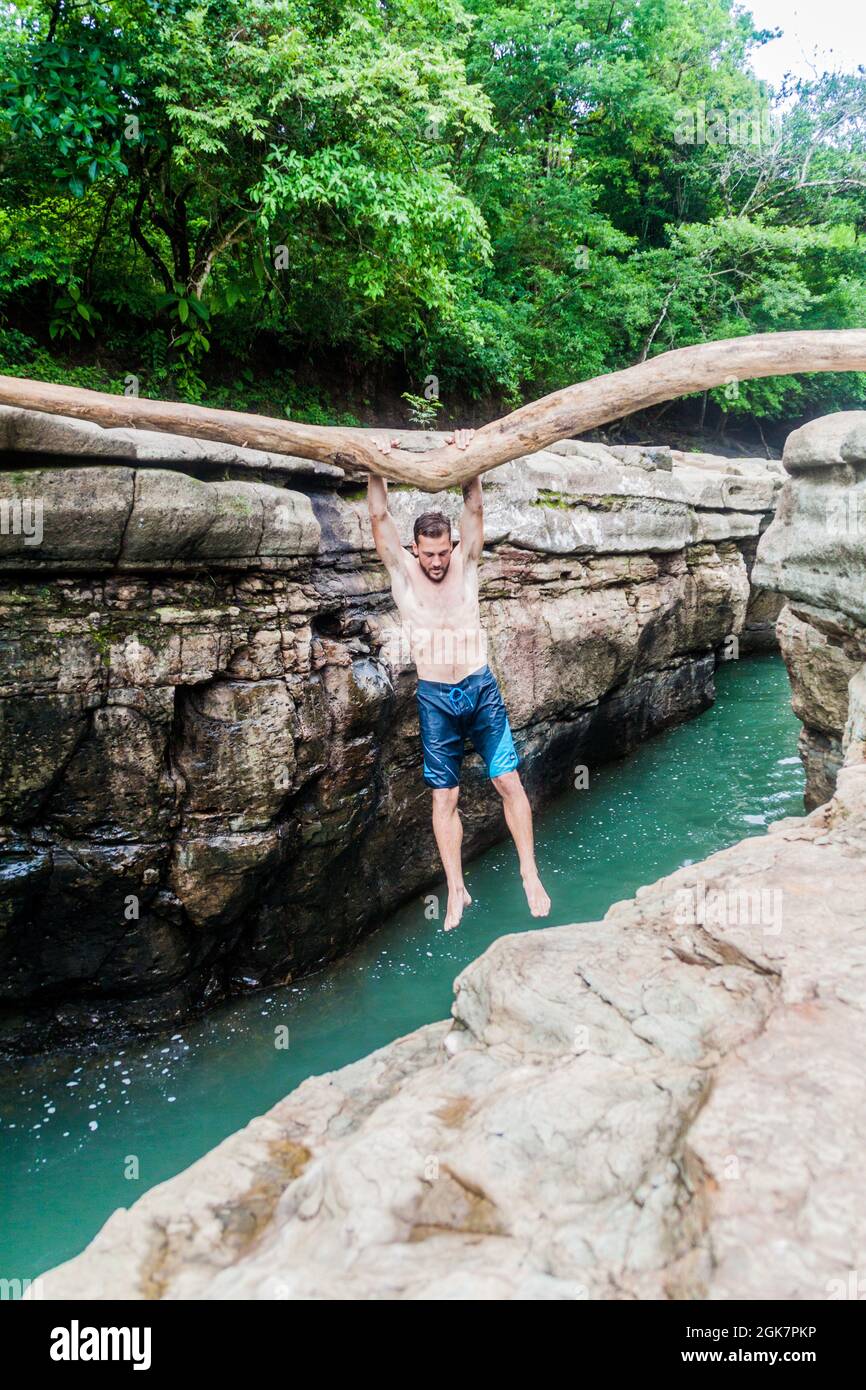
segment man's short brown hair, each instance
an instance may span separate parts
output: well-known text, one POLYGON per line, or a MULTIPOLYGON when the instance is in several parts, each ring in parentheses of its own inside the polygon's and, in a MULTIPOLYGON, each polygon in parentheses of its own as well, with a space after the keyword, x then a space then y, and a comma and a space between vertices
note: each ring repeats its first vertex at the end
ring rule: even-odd
POLYGON ((444 534, 451 540, 451 529, 449 519, 440 511, 431 511, 423 514, 416 518, 414 525, 414 538, 416 545, 420 535, 431 538, 436 538, 444 534))

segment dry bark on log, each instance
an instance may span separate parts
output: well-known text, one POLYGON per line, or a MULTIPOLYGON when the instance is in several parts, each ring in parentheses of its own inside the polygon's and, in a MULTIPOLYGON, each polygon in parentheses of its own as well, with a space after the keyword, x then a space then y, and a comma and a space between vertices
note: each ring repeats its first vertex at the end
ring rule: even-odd
POLYGON ((384 457, 370 441, 368 432, 339 427, 310 426, 263 416, 178 403, 126 397, 0 375, 0 403, 85 419, 107 427, 139 427, 258 448, 335 464, 351 472, 367 471, 432 492, 464 483, 498 465, 674 397, 699 392, 734 381, 806 372, 866 371, 866 329, 765 333, 691 346, 664 353, 636 365, 557 391, 479 429, 464 451, 451 445, 419 453, 396 449, 384 457))

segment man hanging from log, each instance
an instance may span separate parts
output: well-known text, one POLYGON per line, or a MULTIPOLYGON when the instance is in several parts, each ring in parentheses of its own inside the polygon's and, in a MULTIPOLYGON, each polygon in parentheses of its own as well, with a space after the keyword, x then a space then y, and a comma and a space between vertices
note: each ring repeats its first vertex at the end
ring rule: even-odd
MULTIPOLYGON (((482 542, 481 473, 661 402, 738 381, 812 372, 866 371, 866 328, 756 334, 673 349, 614 372, 560 389, 481 428, 469 445, 471 432, 459 431, 448 447, 418 453, 392 449, 390 440, 373 447, 366 430, 308 424, 183 403, 122 396, 0 374, 0 405, 81 419, 109 428, 159 430, 319 461, 355 475, 366 470, 376 545, 390 573, 396 603, 417 614, 419 624, 447 634, 451 627, 467 626, 465 612, 473 608, 477 627, 477 562, 482 542), (417 530, 410 560, 388 513, 386 488, 379 469, 391 479, 432 491, 460 484, 466 500, 459 545, 452 547, 447 520, 442 531, 417 530), (434 596, 443 596, 437 612, 434 596)), ((416 658, 419 676, 419 705, 432 741, 442 727, 422 693, 432 681, 464 718, 482 704, 475 688, 488 678, 484 657, 437 660, 435 646, 431 656, 416 658), (448 687, 465 687, 465 695, 448 696, 448 687)), ((448 928, 456 926, 470 897, 463 886, 460 856, 462 828, 457 811, 459 775, 430 775, 434 794, 434 825, 449 884, 448 928)), ((513 757, 507 771, 486 757, 518 849, 526 892, 534 915, 547 915, 549 904, 534 863, 531 814, 513 757)), ((492 672, 484 695, 506 750, 510 732, 492 672)), ((276 465, 258 458, 242 463, 259 473, 276 465)), ((443 751, 431 742, 430 748, 447 766, 454 736, 443 751)), ((14 415, 3 422, 10 441, 16 429, 14 415)), ((479 732, 479 749, 485 757, 486 738, 479 732)))
MULTIPOLYGON (((547 916, 551 902, 542 885, 535 862, 531 807, 517 770, 519 759, 497 681, 486 660, 486 635, 480 622, 478 564, 483 544, 483 507, 480 477, 464 484, 459 540, 452 544, 450 522, 441 511, 426 512, 415 519, 411 557, 405 550, 388 507, 386 480, 371 472, 368 482, 368 502, 376 550, 388 571, 394 600, 409 638, 409 649, 418 677, 416 696, 423 753, 423 779, 432 790, 432 822, 449 889, 444 930, 456 928, 472 898, 464 886, 461 857, 463 830, 458 808, 460 775, 466 736, 483 759, 489 776, 502 799, 506 820, 517 849, 522 880, 532 916, 547 916)), ((449 442, 464 450, 475 431, 458 429, 449 442)), ((386 456, 398 441, 373 439, 378 449, 386 456)))

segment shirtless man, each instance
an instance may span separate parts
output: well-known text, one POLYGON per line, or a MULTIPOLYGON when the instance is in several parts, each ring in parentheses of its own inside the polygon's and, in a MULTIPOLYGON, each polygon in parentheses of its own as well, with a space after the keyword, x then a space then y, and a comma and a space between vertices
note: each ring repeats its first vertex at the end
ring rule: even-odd
MULTIPOLYGON (((393 597, 409 636, 410 652, 418 673, 417 703, 424 759, 423 779, 432 789, 434 832, 447 879, 448 901, 444 930, 456 928, 471 900, 463 881, 461 854, 463 831, 457 805, 465 736, 469 737, 486 764, 489 775, 503 801, 506 820, 517 849, 524 888, 532 916, 543 917, 549 913, 550 900, 541 883, 535 862, 531 808, 517 770, 519 759, 496 678, 486 662, 486 637, 479 618, 478 565, 483 543, 483 509, 480 477, 465 485, 459 542, 452 544, 449 520, 440 512, 424 513, 415 520, 411 557, 404 549, 395 523, 388 510, 386 481, 371 473, 368 483, 368 502, 376 548, 389 573, 393 597)), ((449 442, 465 449, 474 430, 458 430, 449 442)), ((375 440, 376 446, 386 455, 398 441, 375 440)))

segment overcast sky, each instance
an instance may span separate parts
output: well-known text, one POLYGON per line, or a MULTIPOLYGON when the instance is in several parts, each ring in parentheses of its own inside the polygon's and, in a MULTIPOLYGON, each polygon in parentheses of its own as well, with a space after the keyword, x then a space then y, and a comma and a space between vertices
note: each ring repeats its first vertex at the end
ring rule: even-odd
POLYGON ((784 36, 755 50, 752 57, 752 67, 758 77, 778 86, 788 70, 800 76, 812 76, 814 71, 855 70, 858 64, 866 65, 866 0, 740 0, 740 8, 752 13, 757 28, 781 27, 784 36))

